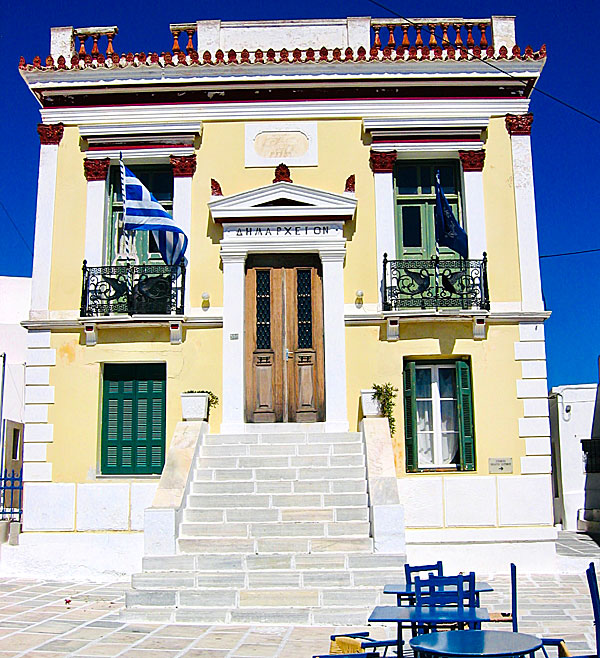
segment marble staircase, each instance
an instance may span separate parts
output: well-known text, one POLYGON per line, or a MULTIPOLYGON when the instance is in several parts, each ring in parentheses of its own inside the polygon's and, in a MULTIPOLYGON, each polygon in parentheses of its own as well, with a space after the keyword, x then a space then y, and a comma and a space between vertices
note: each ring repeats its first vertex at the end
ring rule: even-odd
POLYGON ((176 555, 145 557, 142 572, 133 576, 124 616, 127 620, 184 622, 333 624, 364 623, 374 604, 395 601, 381 593, 384 582, 402 581, 405 556, 373 553, 364 447, 361 433, 285 432, 269 430, 254 434, 207 435, 198 452, 178 534, 176 555))

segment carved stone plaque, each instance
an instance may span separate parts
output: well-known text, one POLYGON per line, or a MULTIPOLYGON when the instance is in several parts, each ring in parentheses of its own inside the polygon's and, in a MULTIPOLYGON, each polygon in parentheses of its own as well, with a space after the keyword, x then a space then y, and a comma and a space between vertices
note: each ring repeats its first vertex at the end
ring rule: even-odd
POLYGON ((245 123, 245 167, 275 167, 283 162, 289 167, 302 166, 314 166, 318 164, 317 132, 317 123, 313 121, 297 121, 293 122, 285 121, 261 121, 245 123))

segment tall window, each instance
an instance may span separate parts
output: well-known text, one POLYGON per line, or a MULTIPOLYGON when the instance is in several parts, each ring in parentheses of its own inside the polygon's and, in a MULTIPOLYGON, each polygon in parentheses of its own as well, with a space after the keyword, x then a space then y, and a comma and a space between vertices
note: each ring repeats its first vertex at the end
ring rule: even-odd
MULTIPOLYGON (((119 166, 112 166, 110 170, 109 183, 109 209, 106 239, 105 238, 107 264, 116 264, 123 263, 129 260, 141 264, 156 261, 162 262, 158 247, 151 231, 139 231, 131 232, 123 230, 123 205, 119 166)), ((173 177, 172 168, 168 165, 143 166, 139 165, 128 167, 139 179, 161 204, 167 212, 172 213, 173 199, 173 177)))
POLYGON ((407 361, 404 368, 404 397, 406 465, 409 472, 431 469, 475 470, 475 466, 471 379, 469 364, 463 361, 449 361, 431 362, 407 361))
MULTIPOLYGON (((448 160, 437 163, 432 162, 414 163, 397 163, 395 174, 396 220, 395 224, 396 244, 396 258, 401 259, 429 259, 435 256, 435 232, 434 211, 436 198, 435 193, 435 176, 438 169, 443 191, 458 221, 462 224, 460 173, 459 164, 448 160)), ((440 257, 456 257, 456 253, 443 246, 440 250, 440 257)))

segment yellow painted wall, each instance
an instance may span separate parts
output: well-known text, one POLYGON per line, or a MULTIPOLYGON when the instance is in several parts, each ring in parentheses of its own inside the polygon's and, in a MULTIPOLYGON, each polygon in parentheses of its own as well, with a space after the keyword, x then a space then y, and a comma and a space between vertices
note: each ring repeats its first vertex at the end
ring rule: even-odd
POLYGON ((58 148, 57 175, 53 234, 49 308, 53 310, 72 310, 79 309, 81 300, 82 268, 85 246, 86 190, 87 182, 84 175, 83 162, 84 156, 81 152, 79 144, 79 131, 77 127, 65 127, 63 138, 58 148))
POLYGON ((506 129, 504 117, 490 119, 485 147, 486 154, 483 175, 487 249, 488 255, 488 279, 491 298, 492 302, 521 301, 520 273, 518 255, 517 225, 514 195, 514 185, 512 169, 512 157, 510 137, 506 129))
MULTIPOLYGON (((369 147, 362 136, 362 122, 357 119, 323 120, 318 123, 318 143, 319 165, 315 167, 291 167, 292 178, 295 183, 338 193, 343 193, 346 177, 355 173, 358 205, 355 219, 347 224, 345 234, 348 240, 345 270, 345 303, 353 303, 356 288, 364 290, 366 304, 377 302, 377 278, 375 212, 373 175, 369 165, 369 147)), ((219 253, 219 242, 222 236, 221 227, 210 220, 207 203, 210 199, 210 181, 213 177, 220 183, 226 196, 273 183, 274 168, 246 168, 244 164, 244 122, 205 122, 197 156, 197 167, 192 186, 192 225, 189 250, 191 263, 190 300, 193 307, 202 306, 201 292, 209 292, 211 306, 222 306, 222 272, 219 253)), ((84 153, 80 149, 78 128, 66 127, 59 151, 52 261, 50 308, 54 310, 74 310, 80 308, 81 268, 84 253, 86 201, 86 182, 83 172, 84 153)), ((489 279, 491 296, 493 301, 518 301, 520 297, 520 281, 510 139, 501 117, 490 120, 486 143, 486 160, 483 174, 485 197, 486 228, 489 262, 489 279)))
MULTIPOLYGON (((54 441, 48 447, 48 461, 53 462, 53 482, 85 482, 95 479, 99 464, 101 397, 102 392, 101 363, 165 362, 167 373, 167 414, 166 433, 167 449, 176 424, 181 418, 180 393, 189 390, 209 389, 216 393, 221 399, 222 383, 221 371, 222 353, 221 331, 216 329, 187 330, 183 345, 170 345, 168 329, 164 328, 100 330, 98 345, 88 348, 82 342, 82 334, 77 332, 52 333, 52 348, 56 349, 56 366, 50 369, 50 385, 55 386, 55 403, 49 406, 49 423, 54 424, 54 441)), ((217 433, 221 420, 221 404, 210 413, 210 428, 217 433)))
POLYGON ((515 475, 520 472, 520 457, 525 456, 525 441, 519 438, 518 420, 523 414, 523 404, 516 396, 516 380, 521 377, 521 365, 514 360, 514 343, 519 340, 518 326, 512 325, 493 325, 488 327, 487 340, 475 341, 472 336, 472 326, 467 323, 437 323, 400 324, 400 341, 390 342, 379 341, 380 327, 346 327, 347 390, 348 410, 351 429, 358 429, 360 389, 369 389, 373 383, 380 384, 390 382, 399 390, 395 408, 396 430, 394 441, 397 474, 405 476, 404 445, 404 419, 402 389, 403 359, 409 357, 437 357, 448 358, 469 356, 471 363, 477 464, 475 474, 488 474, 488 458, 493 457, 512 457, 515 475))

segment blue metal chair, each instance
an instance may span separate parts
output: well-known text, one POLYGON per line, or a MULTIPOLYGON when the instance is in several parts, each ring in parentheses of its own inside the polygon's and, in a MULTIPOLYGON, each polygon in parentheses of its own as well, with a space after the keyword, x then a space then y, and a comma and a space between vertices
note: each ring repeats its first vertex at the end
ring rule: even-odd
POLYGON ((425 572, 431 575, 443 576, 443 566, 441 561, 439 561, 435 564, 431 565, 410 565, 406 563, 404 564, 405 571, 406 583, 412 586, 413 582, 413 573, 425 572))
POLYGON ((439 606, 476 607, 475 573, 471 571, 468 575, 446 576, 431 576, 427 579, 422 579, 418 576, 415 577, 415 596, 417 605, 439 606))
POLYGON ((368 658, 385 658, 389 646, 396 647, 397 643, 396 639, 386 640, 377 640, 370 638, 368 631, 362 632, 336 634, 330 636, 331 645, 330 646, 330 654, 315 656, 312 658, 341 658, 344 656, 368 656, 368 658), (338 638, 346 639, 350 638, 350 642, 344 642, 341 648, 337 642, 338 638), (340 649, 352 650, 356 652, 349 654, 343 654, 339 653, 340 649), (382 657, 375 649, 384 649, 382 657))

